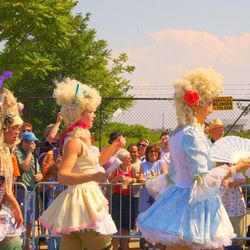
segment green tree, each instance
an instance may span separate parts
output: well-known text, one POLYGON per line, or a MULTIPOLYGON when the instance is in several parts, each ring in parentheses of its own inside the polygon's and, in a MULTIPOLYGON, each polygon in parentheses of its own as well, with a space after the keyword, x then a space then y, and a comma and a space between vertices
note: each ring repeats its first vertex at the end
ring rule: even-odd
MULTIPOLYGON (((133 73, 134 67, 126 64, 128 59, 126 54, 120 54, 117 58, 113 58, 111 51, 107 47, 107 42, 104 40, 96 40, 96 30, 87 28, 90 14, 83 17, 79 14, 73 15, 72 10, 78 2, 74 0, 40 0, 36 1, 30 0, 21 1, 13 0, 0 0, 0 41, 3 45, 3 49, 0 52, 0 73, 7 69, 13 71, 13 78, 6 81, 6 86, 15 92, 15 93, 25 105, 24 119, 33 123, 34 127, 43 130, 47 123, 53 122, 56 116, 57 110, 54 100, 51 99, 54 86, 53 81, 62 79, 66 77, 74 78, 84 83, 89 84, 98 89, 103 97, 128 97, 129 81, 122 77, 122 73, 133 73), (33 96, 41 98, 31 98, 33 96)), ((105 115, 102 116, 105 122, 109 120, 112 114, 118 107, 127 108, 132 105, 132 100, 122 101, 115 99, 110 102, 105 102, 105 115)))
POLYGON ((249 103, 246 105, 245 105, 240 102, 238 102, 236 103, 238 108, 241 110, 242 110, 242 115, 246 116, 247 115, 249 114, 250 110, 250 103, 249 103))
POLYGON ((106 127, 104 131, 104 133, 102 133, 101 144, 98 137, 97 139, 96 137, 96 142, 95 140, 96 145, 100 147, 100 148, 104 147, 108 145, 109 138, 109 134, 114 131, 118 131, 122 133, 125 136, 126 140, 126 146, 133 143, 138 143, 140 139, 148 139, 151 144, 159 143, 158 142, 160 137, 161 131, 151 131, 147 128, 142 125, 137 124, 129 125, 124 123, 114 122, 110 122, 106 127))

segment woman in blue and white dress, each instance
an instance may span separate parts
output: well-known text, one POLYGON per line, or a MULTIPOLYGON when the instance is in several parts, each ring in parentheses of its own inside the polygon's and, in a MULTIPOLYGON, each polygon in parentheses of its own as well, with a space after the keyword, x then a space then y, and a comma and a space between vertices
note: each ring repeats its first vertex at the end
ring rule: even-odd
POLYGON ((215 168, 215 164, 209 160, 209 152, 210 144, 203 130, 202 125, 207 117, 212 111, 212 100, 222 92, 222 77, 218 73, 211 69, 196 69, 196 70, 186 73, 183 78, 175 82, 175 97, 178 126, 173 132, 170 138, 169 145, 171 161, 169 168, 169 178, 172 182, 151 207, 145 212, 139 215, 138 220, 138 226, 143 235, 149 242, 156 243, 161 243, 167 246, 166 250, 173 249, 223 249, 223 246, 231 245, 231 240, 235 235, 230 221, 221 201, 220 187, 223 180, 250 166, 250 158, 243 159, 231 167, 225 165, 215 168))

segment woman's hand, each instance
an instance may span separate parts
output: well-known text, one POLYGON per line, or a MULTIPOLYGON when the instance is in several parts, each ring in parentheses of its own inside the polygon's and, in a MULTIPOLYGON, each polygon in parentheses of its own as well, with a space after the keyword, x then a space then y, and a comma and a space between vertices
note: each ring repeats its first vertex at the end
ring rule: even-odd
POLYGON ((223 188, 227 189, 231 187, 232 187, 232 185, 234 181, 229 179, 227 179, 223 181, 222 184, 223 188))
POLYGON ((126 143, 125 137, 121 136, 119 136, 112 144, 114 145, 116 150, 119 150, 120 148, 124 148, 124 147, 126 143))
POLYGON ((103 183, 107 181, 108 179, 108 175, 105 173, 101 172, 97 172, 93 174, 93 180, 98 183, 103 183))
POLYGON ((34 179, 38 182, 42 180, 43 178, 43 177, 42 173, 38 173, 34 175, 34 179))
POLYGON ((237 173, 242 171, 245 170, 250 167, 250 158, 243 158, 239 160, 236 165, 236 169, 237 173))
POLYGON ((124 182, 124 184, 128 185, 129 184, 133 182, 133 178, 129 177, 125 177, 124 182))
POLYGON ((12 210, 15 221, 15 224, 18 229, 23 223, 23 216, 21 211, 20 208, 13 208, 12 210))

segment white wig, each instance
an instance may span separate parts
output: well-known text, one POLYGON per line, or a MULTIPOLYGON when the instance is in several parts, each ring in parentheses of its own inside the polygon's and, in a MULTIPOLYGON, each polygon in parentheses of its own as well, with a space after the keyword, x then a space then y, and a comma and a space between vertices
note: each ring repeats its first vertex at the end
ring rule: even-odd
POLYGON ((124 162, 125 159, 126 161, 127 156, 131 155, 130 154, 126 149, 122 148, 118 150, 116 157, 123 162, 124 162))
POLYGON ((182 79, 176 80, 174 85, 175 91, 175 97, 177 120, 179 126, 183 126, 189 124, 193 124, 197 122, 194 115, 194 111, 191 106, 188 105, 184 99, 186 91, 194 91, 198 93, 199 97, 198 105, 203 106, 206 100, 211 99, 217 98, 223 90, 222 81, 223 83, 223 76, 218 73, 214 70, 210 68, 199 68, 185 73, 182 79))
POLYGON ((54 91, 54 96, 58 105, 61 106, 61 110, 64 121, 67 125, 69 125, 77 121, 82 113, 87 110, 95 111, 101 102, 101 98, 99 92, 95 89, 70 78, 66 78, 61 82, 56 82, 56 87, 54 91))

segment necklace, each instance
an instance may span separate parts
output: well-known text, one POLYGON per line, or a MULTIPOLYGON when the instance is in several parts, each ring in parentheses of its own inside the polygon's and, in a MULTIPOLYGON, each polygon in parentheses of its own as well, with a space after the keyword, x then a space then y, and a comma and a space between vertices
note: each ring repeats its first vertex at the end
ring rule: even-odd
POLYGON ((126 176, 124 175, 128 174, 128 167, 126 171, 123 171, 120 166, 119 169, 123 176, 126 176))

